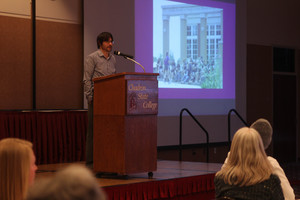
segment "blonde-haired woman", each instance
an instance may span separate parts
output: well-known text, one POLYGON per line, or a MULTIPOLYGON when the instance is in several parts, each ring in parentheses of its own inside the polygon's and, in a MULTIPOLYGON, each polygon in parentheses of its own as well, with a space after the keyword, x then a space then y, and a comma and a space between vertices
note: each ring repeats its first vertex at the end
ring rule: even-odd
POLYGON ((28 141, 16 138, 5 138, 0 141, 0 200, 21 200, 25 198, 29 186, 33 183, 35 176, 35 172, 37 169, 35 162, 35 156, 32 147, 32 143, 28 141))
POLYGON ((252 128, 245 127, 238 130, 234 135, 227 164, 218 172, 216 174, 214 182, 215 182, 216 198, 235 199, 246 199, 266 200, 270 199, 279 200, 284 199, 280 183, 278 176, 272 174, 273 168, 267 158, 261 138, 258 132, 252 128))

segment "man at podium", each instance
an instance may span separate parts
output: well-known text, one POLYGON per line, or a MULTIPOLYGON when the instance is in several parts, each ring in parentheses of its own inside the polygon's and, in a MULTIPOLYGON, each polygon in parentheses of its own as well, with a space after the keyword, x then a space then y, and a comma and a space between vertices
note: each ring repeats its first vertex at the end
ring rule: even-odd
POLYGON ((107 76, 116 73, 116 60, 113 54, 109 53, 112 51, 113 44, 114 42, 112 34, 108 32, 101 32, 97 37, 97 44, 98 50, 88 55, 85 61, 84 66, 84 75, 83 79, 84 87, 84 91, 88 104, 88 124, 86 140, 86 165, 91 168, 93 167, 93 102, 94 88, 94 84, 92 80, 97 77, 107 76))

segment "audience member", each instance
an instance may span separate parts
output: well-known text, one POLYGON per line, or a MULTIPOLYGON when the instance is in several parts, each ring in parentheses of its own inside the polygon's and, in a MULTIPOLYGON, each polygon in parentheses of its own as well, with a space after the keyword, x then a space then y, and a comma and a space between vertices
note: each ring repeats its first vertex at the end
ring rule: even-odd
MULTIPOLYGON (((277 161, 277 160, 270 156, 267 157, 273 167, 273 171, 272 173, 277 175, 281 181, 281 185, 285 200, 293 200, 295 199, 295 195, 293 189, 290 184, 283 170, 277 161)), ((272 138, 273 130, 271 125, 268 120, 261 118, 257 120, 250 126, 250 128, 254 128, 260 135, 261 136, 265 151, 268 148, 272 140, 272 138)), ((224 166, 227 162, 227 157, 224 164, 224 166)))
MULTIPOLYGON (((284 171, 279 164, 276 159, 270 156, 267 157, 269 161, 273 167, 273 173, 277 175, 280 179, 281 183, 281 185, 285 199, 286 200, 295 200, 295 196, 294 191, 289 182, 286 176, 284 171)), ((272 138, 273 130, 271 125, 268 120, 262 118, 257 120, 250 127, 256 129, 259 133, 262 139, 264 146, 265 150, 268 148, 272 140, 272 138)))
POLYGON ((272 174, 273 168, 270 162, 268 161, 260 135, 256 130, 252 128, 245 127, 238 130, 235 134, 233 138, 229 156, 228 157, 228 161, 216 175, 214 182, 215 182, 216 198, 241 199, 246 199, 266 200, 270 199, 275 200, 284 199, 283 193, 280 184, 280 180, 277 175, 272 174))
POLYGON ((25 198, 28 189, 30 185, 34 182, 35 174, 37 167, 35 164, 35 157, 34 153, 32 149, 32 143, 28 141, 16 138, 5 138, 0 141, 0 200, 21 200, 25 198))
POLYGON ((106 200, 106 196, 100 187, 97 181, 93 175, 90 170, 83 166, 74 164, 56 173, 54 177, 48 178, 41 178, 36 181, 33 186, 29 189, 28 194, 26 200, 106 200))

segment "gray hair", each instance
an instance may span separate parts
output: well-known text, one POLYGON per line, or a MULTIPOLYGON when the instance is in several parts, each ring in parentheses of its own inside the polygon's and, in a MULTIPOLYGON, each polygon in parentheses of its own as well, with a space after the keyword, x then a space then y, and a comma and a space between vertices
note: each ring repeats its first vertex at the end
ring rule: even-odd
POLYGON ((36 181, 34 185, 29 189, 28 194, 26 200, 106 200, 106 196, 100 187, 97 181, 89 169, 81 165, 72 165, 62 170, 57 172, 55 176, 51 178, 44 178, 36 181))

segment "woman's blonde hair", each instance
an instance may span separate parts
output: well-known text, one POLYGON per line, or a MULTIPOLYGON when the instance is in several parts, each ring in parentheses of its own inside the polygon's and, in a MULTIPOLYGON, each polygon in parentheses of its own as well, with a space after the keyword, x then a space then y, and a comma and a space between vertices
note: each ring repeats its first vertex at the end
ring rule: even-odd
POLYGON ((231 185, 246 186, 253 185, 268 179, 272 173, 273 169, 270 163, 267 158, 261 138, 259 134, 256 130, 252 128, 245 127, 238 130, 235 134, 233 138, 229 156, 228 163, 215 175, 223 178, 224 182, 231 185))
POLYGON ((1 200, 17 200, 24 199, 29 186, 29 178, 30 164, 33 150, 32 149, 32 143, 28 141, 16 138, 5 138, 0 141, 0 195, 1 200))

